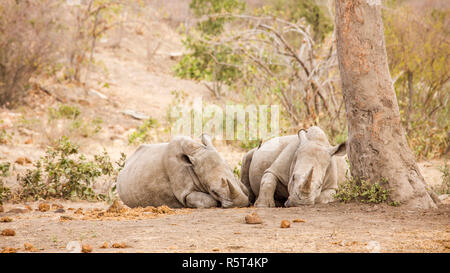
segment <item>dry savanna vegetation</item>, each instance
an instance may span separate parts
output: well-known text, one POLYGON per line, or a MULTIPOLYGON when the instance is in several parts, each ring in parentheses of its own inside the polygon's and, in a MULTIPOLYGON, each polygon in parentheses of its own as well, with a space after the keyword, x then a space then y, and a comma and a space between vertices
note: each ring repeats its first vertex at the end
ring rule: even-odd
MULTIPOLYGON (((280 135, 296 134, 299 129, 316 125, 324 129, 333 145, 345 141, 348 137, 346 114, 337 57, 334 1, 316 0, 85 0, 77 1, 49 0, 29 1, 1 0, 0 8, 0 250, 5 253, 18 252, 366 252, 450 252, 450 166, 448 162, 450 151, 450 6, 447 0, 383 0, 382 14, 387 56, 407 142, 414 154, 427 184, 443 202, 437 209, 416 212, 407 210, 392 201, 382 181, 375 184, 349 177, 340 187, 333 204, 292 208, 172 209, 167 207, 127 208, 118 199, 115 181, 127 158, 142 143, 167 142, 171 137, 170 108, 177 106, 191 106, 196 98, 202 97, 204 106, 214 104, 224 109, 229 104, 280 105, 280 135)), ((243 155, 250 149, 258 146, 259 140, 215 140, 214 144, 238 177, 243 155)), ((245 124, 235 127, 236 133, 246 129, 245 124)))

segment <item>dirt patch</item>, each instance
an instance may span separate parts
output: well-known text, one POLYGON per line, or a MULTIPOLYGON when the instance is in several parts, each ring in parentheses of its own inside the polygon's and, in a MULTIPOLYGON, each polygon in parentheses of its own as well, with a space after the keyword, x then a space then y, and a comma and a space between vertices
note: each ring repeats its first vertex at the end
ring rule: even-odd
MULTIPOLYGON (((128 218, 124 215, 106 216, 100 221, 95 217, 89 218, 90 213, 106 212, 109 206, 103 203, 65 203, 64 207, 82 207, 85 215, 71 215, 74 219, 70 221, 60 221, 59 216, 52 211, 45 212, 33 211, 12 216, 14 221, 0 224, 0 229, 14 229, 17 235, 9 237, 3 236, 0 241, 0 248, 11 248, 21 252, 27 252, 23 247, 25 243, 33 245, 37 252, 67 252, 66 245, 73 240, 92 246, 92 252, 287 252, 449 252, 450 232, 450 205, 443 205, 439 209, 422 211, 410 211, 404 208, 383 205, 347 204, 338 203, 292 208, 189 209, 174 209, 172 213, 159 214, 155 217, 142 217, 146 214, 145 209, 129 209, 131 215, 138 214, 140 216, 128 218), (245 224, 245 216, 255 212, 262 218, 262 224, 251 225, 245 224), (290 228, 279 228, 282 220, 291 222, 290 228), (114 248, 124 245, 126 248, 114 248)), ((17 205, 5 204, 7 211, 17 205)), ((148 213, 155 216, 153 211, 148 213)))

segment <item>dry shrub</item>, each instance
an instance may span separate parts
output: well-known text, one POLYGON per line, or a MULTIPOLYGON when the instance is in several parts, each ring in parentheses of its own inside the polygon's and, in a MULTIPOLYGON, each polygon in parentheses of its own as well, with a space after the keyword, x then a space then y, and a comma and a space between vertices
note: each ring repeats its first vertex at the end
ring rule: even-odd
POLYGON ((0 106, 12 107, 22 100, 28 88, 30 78, 38 71, 42 70, 50 64, 55 56, 55 50, 58 25, 55 19, 58 14, 58 2, 50 0, 30 1, 3 0, 0 6, 0 106))

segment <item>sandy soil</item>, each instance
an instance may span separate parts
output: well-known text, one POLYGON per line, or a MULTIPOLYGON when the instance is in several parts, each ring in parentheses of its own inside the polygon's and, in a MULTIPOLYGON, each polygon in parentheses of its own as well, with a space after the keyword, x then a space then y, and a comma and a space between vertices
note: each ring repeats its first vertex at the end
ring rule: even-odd
MULTIPOLYGON (((125 219, 126 212, 108 219, 85 216, 104 212, 108 208, 105 204, 97 203, 92 204, 86 203, 56 202, 64 206, 65 213, 58 213, 53 209, 47 212, 36 211, 37 203, 29 204, 34 210, 23 213, 11 212, 1 213, 0 217, 9 216, 14 221, 7 223, 0 223, 0 230, 12 229, 16 232, 16 236, 0 236, 0 247, 13 247, 19 252, 29 252, 24 249, 25 242, 31 244, 36 248, 35 252, 69 252, 66 248, 69 242, 75 241, 92 246, 94 252, 443 252, 450 253, 450 205, 444 205, 438 209, 425 211, 410 211, 400 208, 382 205, 344 204, 339 203, 291 208, 272 208, 268 209, 252 208, 230 209, 178 209, 169 214, 136 213, 134 217, 147 219, 125 219), (245 215, 255 212, 262 218, 262 224, 245 224, 245 215), (291 224, 290 228, 280 228, 281 220, 289 220, 291 224), (78 214, 68 208, 82 208, 85 214, 78 214), (126 248, 112 248, 113 243, 121 244, 125 242, 126 248), (74 218, 72 220, 60 221, 62 215, 74 218), (301 219, 305 222, 293 222, 294 219, 301 219), (106 241, 108 248, 100 248, 106 241)), ((6 212, 23 205, 5 205, 6 212)))

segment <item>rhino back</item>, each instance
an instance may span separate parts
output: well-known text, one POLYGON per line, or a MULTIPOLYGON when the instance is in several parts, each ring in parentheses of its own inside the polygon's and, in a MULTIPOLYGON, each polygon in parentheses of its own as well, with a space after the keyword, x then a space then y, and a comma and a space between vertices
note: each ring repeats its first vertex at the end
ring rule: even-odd
POLYGON ((265 171, 271 167, 271 166, 279 156, 284 149, 291 143, 298 141, 297 135, 290 135, 288 136, 276 137, 262 144, 260 148, 254 152, 252 160, 250 165, 249 174, 250 185, 252 190, 257 197, 259 193, 261 179, 265 171))
POLYGON ((167 143, 160 144, 142 144, 131 157, 127 161, 123 170, 119 173, 117 181, 117 188, 120 199, 129 207, 133 207, 142 206, 140 207, 166 205, 172 207, 180 207, 181 205, 174 196, 170 187, 167 175, 163 165, 162 160, 166 153, 167 143))

